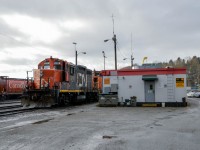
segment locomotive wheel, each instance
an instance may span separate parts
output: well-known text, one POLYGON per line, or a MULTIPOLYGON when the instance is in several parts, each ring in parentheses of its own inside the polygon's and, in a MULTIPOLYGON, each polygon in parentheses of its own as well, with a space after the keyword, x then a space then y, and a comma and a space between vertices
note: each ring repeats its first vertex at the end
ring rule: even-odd
POLYGON ((68 106, 69 104, 69 100, 67 96, 65 94, 64 99, 64 101, 63 102, 65 106, 68 106))
POLYGON ((69 105, 69 101, 66 97, 64 100, 64 105, 67 106, 69 105))
POLYGON ((61 101, 61 105, 68 106, 69 104, 69 100, 67 96, 63 94, 60 99, 61 101))

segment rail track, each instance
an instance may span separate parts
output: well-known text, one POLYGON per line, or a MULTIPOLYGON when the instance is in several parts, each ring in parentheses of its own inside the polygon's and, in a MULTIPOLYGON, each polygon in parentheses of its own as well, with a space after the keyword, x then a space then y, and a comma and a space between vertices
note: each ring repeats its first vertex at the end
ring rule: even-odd
POLYGON ((22 102, 18 99, 16 100, 8 100, 0 101, 0 106, 3 104, 11 104, 20 103, 22 102))
POLYGON ((23 107, 19 104, 20 105, 17 104, 15 105, 5 105, 1 106, 0 104, 0 111, 3 110, 12 109, 16 108, 20 108, 23 107))
POLYGON ((6 101, 0 102, 0 117, 12 115, 26 112, 35 110, 35 108, 23 108, 21 104, 20 100, 10 100, 6 101))
MULTIPOLYGON (((0 117, 8 116, 22 113, 29 112, 40 109, 44 109, 48 110, 50 109, 49 108, 39 107, 41 108, 36 107, 38 108, 32 107, 34 108, 24 108, 21 104, 20 100, 10 100, 6 101, 0 102, 0 117)), ((58 107, 54 106, 56 107, 52 107, 50 108, 51 110, 55 110, 67 107, 69 108, 69 106, 60 107, 60 106, 58 107)), ((70 106, 72 109, 74 105, 70 105, 70 106)))
POLYGON ((16 108, 18 109, 15 108, 13 109, 9 109, 2 111, 0 111, 0 117, 8 116, 18 114, 27 112, 32 111, 37 109, 35 108, 16 108))

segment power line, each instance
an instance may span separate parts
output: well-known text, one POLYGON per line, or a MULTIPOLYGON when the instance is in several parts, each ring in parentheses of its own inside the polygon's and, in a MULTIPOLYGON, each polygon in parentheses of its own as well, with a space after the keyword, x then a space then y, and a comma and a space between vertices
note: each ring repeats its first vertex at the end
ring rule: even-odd
POLYGON ((124 59, 125 57, 124 55, 119 48, 119 43, 117 41, 117 49, 120 53, 122 57, 123 56, 124 59))

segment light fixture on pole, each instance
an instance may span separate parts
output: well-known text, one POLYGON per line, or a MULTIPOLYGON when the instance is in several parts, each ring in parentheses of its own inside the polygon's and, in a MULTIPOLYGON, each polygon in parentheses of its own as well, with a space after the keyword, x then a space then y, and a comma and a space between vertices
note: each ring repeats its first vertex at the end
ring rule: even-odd
POLYGON ((79 53, 80 54, 86 54, 86 52, 79 52, 78 54, 76 50, 76 68, 78 64, 77 61, 79 53))
POLYGON ((104 59, 104 71, 105 69, 105 58, 108 58, 105 56, 105 52, 103 51, 102 51, 104 59))
POLYGON ((76 47, 77 43, 75 42, 72 43, 75 45, 75 88, 77 88, 77 62, 78 56, 80 53, 85 54, 87 53, 85 52, 79 52, 78 54, 76 47))
MULTIPOLYGON (((115 70, 117 70, 117 57, 116 44, 117 42, 116 35, 114 34, 112 39, 114 43, 114 48, 115 62, 115 70)), ((108 39, 104 40, 104 42, 106 42, 110 40, 111 39, 108 39)))
MULTIPOLYGON (((133 61, 134 59, 132 55, 131 56, 131 69, 133 66, 133 61)), ((127 58, 122 59, 125 60, 129 58, 127 58)))

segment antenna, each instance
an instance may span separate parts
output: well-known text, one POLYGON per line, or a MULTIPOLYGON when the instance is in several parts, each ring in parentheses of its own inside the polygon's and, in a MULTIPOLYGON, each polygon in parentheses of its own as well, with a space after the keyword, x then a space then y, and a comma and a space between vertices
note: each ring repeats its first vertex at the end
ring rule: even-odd
POLYGON ((112 15, 113 27, 113 36, 114 34, 114 17, 112 13, 112 15))
POLYGON ((132 43, 133 43, 132 40, 132 31, 131 34, 131 54, 133 54, 132 43))
POLYGON ((131 70, 133 66, 133 59, 134 61, 133 54, 132 41, 132 31, 131 34, 131 70))

